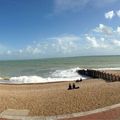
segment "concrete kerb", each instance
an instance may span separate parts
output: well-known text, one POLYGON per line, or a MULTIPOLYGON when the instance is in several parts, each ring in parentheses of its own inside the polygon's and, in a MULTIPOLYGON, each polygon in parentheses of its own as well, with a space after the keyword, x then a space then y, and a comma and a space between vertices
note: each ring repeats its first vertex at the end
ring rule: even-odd
POLYGON ((1 115, 0 113, 0 116, 1 118, 5 118, 15 120, 55 120, 69 118, 79 117, 88 115, 97 113, 102 112, 113 109, 119 107, 120 107, 120 103, 118 104, 114 104, 116 105, 109 106, 102 108, 100 108, 98 109, 85 112, 74 113, 70 114, 63 115, 49 116, 17 116, 5 115, 1 115))
POLYGON ((113 106, 108 106, 106 107, 93 110, 84 112, 74 113, 62 116, 62 115, 58 117, 58 119, 71 118, 84 116, 93 114, 102 112, 113 109, 119 107, 120 107, 120 102, 119 104, 111 105, 113 106))

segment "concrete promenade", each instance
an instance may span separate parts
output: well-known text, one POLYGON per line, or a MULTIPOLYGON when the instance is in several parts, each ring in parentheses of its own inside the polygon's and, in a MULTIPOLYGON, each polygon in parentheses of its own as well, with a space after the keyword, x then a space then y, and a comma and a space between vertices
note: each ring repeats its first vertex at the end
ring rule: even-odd
POLYGON ((114 104, 116 105, 109 106, 102 108, 90 111, 77 113, 69 114, 65 115, 49 116, 29 116, 29 110, 21 110, 9 109, 5 111, 3 111, 0 115, 0 120, 120 120, 120 104, 114 104))
POLYGON ((84 116, 71 118, 65 119, 60 119, 63 120, 120 120, 120 107, 118 108, 116 108, 109 110, 101 112, 88 115, 84 116))

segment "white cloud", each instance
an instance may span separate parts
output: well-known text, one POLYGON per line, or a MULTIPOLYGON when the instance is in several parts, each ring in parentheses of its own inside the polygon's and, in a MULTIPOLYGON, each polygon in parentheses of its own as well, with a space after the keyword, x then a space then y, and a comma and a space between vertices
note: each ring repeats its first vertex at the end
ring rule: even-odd
POLYGON ((101 41, 104 42, 105 40, 105 38, 101 38, 101 41))
POLYGON ((29 57, 33 57, 34 55, 34 57, 38 56, 36 57, 44 56, 44 57, 52 55, 59 55, 63 56, 61 55, 66 55, 74 53, 76 49, 77 51, 78 47, 78 42, 80 39, 80 37, 73 35, 64 35, 60 36, 51 38, 47 38, 46 41, 47 42, 42 43, 44 42, 37 41, 39 42, 34 42, 34 44, 30 45, 28 45, 24 48, 17 50, 13 52, 11 52, 18 56, 22 56, 27 57, 25 56, 29 57))
POLYGON ((120 48, 120 40, 113 40, 113 43, 115 46, 119 46, 120 48))
POLYGON ((87 41, 90 43, 90 47, 97 48, 107 48, 109 46, 104 43, 104 40, 105 42, 104 38, 98 39, 98 40, 94 37, 86 36, 87 41))
POLYGON ((106 13, 105 14, 105 18, 107 19, 111 19, 115 16, 120 17, 120 10, 115 11, 111 10, 113 11, 110 11, 106 13))
POLYGON ((9 49, 7 52, 8 55, 11 55, 12 53, 11 49, 10 51, 9 49))
POLYGON ((117 27, 117 33, 119 33, 120 35, 120 27, 117 27))
POLYGON ((99 26, 95 29, 94 30, 95 32, 99 32, 103 33, 107 35, 109 35, 113 34, 113 32, 112 28, 107 26, 103 24, 99 24, 99 26))
POLYGON ((92 46, 92 47, 97 48, 101 46, 97 43, 97 42, 95 37, 91 37, 87 36, 86 38, 90 43, 92 46))
POLYGON ((31 46, 27 46, 26 51, 27 53, 34 54, 40 54, 41 53, 41 49, 40 48, 35 46, 36 47, 31 46))
POLYGON ((2 54, 6 52, 7 50, 8 52, 8 47, 0 43, 0 54, 2 54))
POLYGON ((117 11, 116 12, 117 16, 120 17, 120 10, 119 10, 117 11))
POLYGON ((112 11, 114 10, 110 11, 106 13, 105 14, 105 18, 108 19, 112 19, 115 15, 114 11, 112 11))
POLYGON ((25 48, 19 50, 20 55, 21 54, 25 54, 36 55, 40 54, 39 55, 43 53, 45 49, 44 45, 45 46, 45 44, 43 45, 44 44, 39 43, 35 43, 37 44, 29 45, 25 48))
POLYGON ((2 55, 10 57, 19 58, 36 58, 49 57, 64 56, 83 55, 86 51, 86 55, 87 55, 92 51, 94 55, 94 51, 96 52, 95 54, 99 53, 99 52, 104 54, 105 50, 106 52, 107 50, 109 54, 111 54, 113 53, 108 51, 110 51, 112 51, 114 48, 114 52, 118 53, 120 46, 120 28, 119 26, 115 29, 111 27, 107 26, 103 24, 99 24, 94 30, 91 30, 91 32, 77 36, 78 35, 62 35, 50 38, 46 38, 44 43, 43 40, 33 42, 33 44, 27 45, 23 48, 14 50, 11 49, 9 49, 13 47, 8 47, 4 45, 0 44, 0 53, 1 57, 2 55))
POLYGON ((102 47, 106 48, 109 49, 107 48, 111 49, 115 49, 115 51, 118 51, 118 49, 120 46, 120 39, 119 41, 120 37, 120 28, 118 25, 117 29, 115 29, 111 27, 101 24, 99 24, 99 27, 95 28, 91 34, 96 37, 96 39, 94 37, 94 41, 95 39, 98 45, 100 46, 98 46, 99 48, 102 44, 102 47), (99 42, 100 41, 102 42, 99 42))
POLYGON ((78 37, 74 35, 69 35, 65 36, 61 36, 53 38, 52 39, 54 40, 52 44, 53 49, 54 49, 58 52, 66 54, 66 53, 70 53, 77 49, 77 41, 80 40, 80 37, 78 37))
POLYGON ((21 55, 23 52, 23 50, 21 49, 19 50, 18 50, 21 55))

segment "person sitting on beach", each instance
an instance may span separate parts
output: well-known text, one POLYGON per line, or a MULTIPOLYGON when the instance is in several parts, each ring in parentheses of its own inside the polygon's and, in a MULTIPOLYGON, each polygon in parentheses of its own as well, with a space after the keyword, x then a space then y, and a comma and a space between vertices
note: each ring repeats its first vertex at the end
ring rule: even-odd
POLYGON ((74 82, 73 85, 73 89, 77 88, 76 87, 74 82))
POLYGON ((74 82, 73 84, 73 89, 79 89, 79 85, 77 88, 74 82))
POLYGON ((82 82, 82 78, 80 78, 80 82, 82 82))
POLYGON ((82 78, 79 79, 81 80, 77 79, 76 82, 82 82, 82 78))
POLYGON ((69 83, 68 91, 69 90, 73 89, 72 88, 71 83, 69 83))
POLYGON ((72 86, 70 82, 69 85, 68 90, 77 89, 80 87, 78 86, 77 88, 74 82, 72 86))

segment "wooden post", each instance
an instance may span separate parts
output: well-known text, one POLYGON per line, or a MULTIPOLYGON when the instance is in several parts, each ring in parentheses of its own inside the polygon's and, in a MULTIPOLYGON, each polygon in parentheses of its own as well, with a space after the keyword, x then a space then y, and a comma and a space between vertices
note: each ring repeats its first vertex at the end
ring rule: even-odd
POLYGON ((110 74, 106 73, 106 81, 109 81, 109 75, 110 74))
POLYGON ((112 80, 111 79, 109 72, 107 75, 108 75, 108 81, 112 80))
POLYGON ((120 76, 118 76, 118 81, 120 81, 120 76))
POLYGON ((103 80, 103 70, 101 73, 101 77, 103 80))
POLYGON ((110 76, 110 82, 112 82, 113 78, 111 73, 110 76))
POLYGON ((113 75, 113 83, 115 80, 115 75, 113 75))
POLYGON ((103 71, 103 75, 102 77, 104 80, 105 76, 105 73, 103 71))

